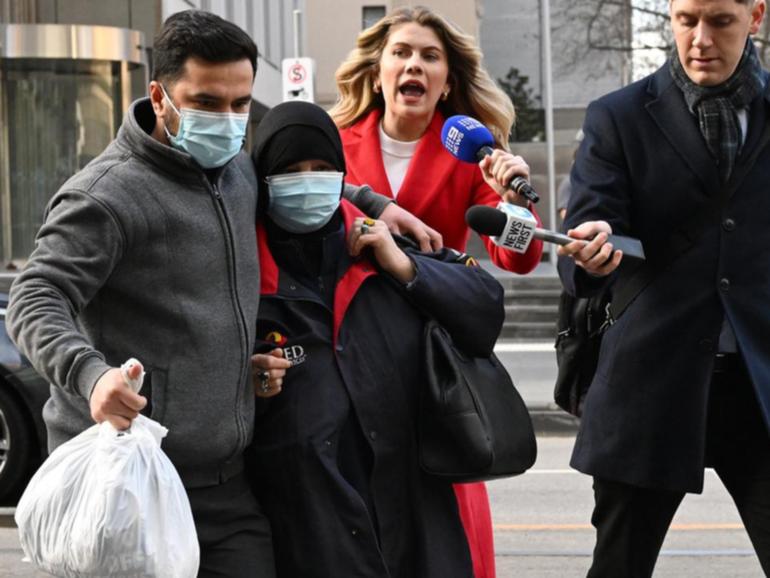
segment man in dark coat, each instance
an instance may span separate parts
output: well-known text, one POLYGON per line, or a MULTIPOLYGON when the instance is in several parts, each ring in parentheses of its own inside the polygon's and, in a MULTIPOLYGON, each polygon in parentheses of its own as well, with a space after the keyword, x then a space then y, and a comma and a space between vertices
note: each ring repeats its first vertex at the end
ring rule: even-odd
POLYGON ((770 572, 770 352, 766 341, 770 331, 770 242, 770 75, 762 69, 750 36, 759 30, 766 8, 765 0, 670 0, 671 24, 676 46, 667 63, 653 75, 591 103, 586 115, 583 140, 571 175, 573 192, 565 224, 574 238, 591 240, 572 243, 560 249, 560 275, 568 292, 587 297, 616 279, 618 288, 629 279, 632 266, 606 241, 608 232, 641 238, 654 276, 604 335, 598 367, 585 402, 584 412, 571 463, 573 467, 594 477, 595 505, 592 521, 598 532, 590 576, 650 576, 673 515, 686 492, 702 492, 704 467, 714 468, 735 501, 765 573, 770 572), (676 232, 697 214, 707 215, 688 241, 676 232))

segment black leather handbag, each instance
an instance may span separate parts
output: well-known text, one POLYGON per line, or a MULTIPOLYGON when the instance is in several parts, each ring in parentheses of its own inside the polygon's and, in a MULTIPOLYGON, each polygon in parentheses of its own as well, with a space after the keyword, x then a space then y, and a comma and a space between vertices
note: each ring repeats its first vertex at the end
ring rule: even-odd
POLYGON ((528 411, 504 366, 494 354, 487 358, 469 357, 455 347, 449 334, 433 319, 425 325, 426 384, 421 393, 418 433, 420 465, 425 472, 455 483, 482 481, 513 476, 523 473, 534 464, 537 452, 534 431, 528 411))
POLYGON ((610 290, 607 288, 597 295, 589 298, 576 298, 565 291, 561 292, 555 346, 558 371, 554 391, 554 400, 558 406, 576 417, 581 417, 584 400, 596 371, 603 332, 608 325, 607 308, 611 301, 610 290))

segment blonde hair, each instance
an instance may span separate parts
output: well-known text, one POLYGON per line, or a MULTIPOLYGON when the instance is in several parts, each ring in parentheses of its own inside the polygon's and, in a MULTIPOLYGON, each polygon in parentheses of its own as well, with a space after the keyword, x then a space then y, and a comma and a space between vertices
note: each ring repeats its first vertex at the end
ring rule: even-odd
POLYGON ((462 114, 474 117, 489 128, 494 135, 497 145, 507 150, 511 127, 515 118, 514 107, 509 98, 495 83, 481 65, 482 55, 473 37, 465 33, 438 14, 425 7, 403 7, 392 12, 358 35, 356 46, 337 70, 335 76, 340 97, 329 113, 340 128, 350 127, 375 108, 384 108, 385 103, 381 94, 374 91, 373 87, 379 73, 379 63, 392 27, 402 24, 415 23, 432 29, 441 41, 447 53, 449 94, 447 100, 440 100, 437 106, 445 116, 462 114))

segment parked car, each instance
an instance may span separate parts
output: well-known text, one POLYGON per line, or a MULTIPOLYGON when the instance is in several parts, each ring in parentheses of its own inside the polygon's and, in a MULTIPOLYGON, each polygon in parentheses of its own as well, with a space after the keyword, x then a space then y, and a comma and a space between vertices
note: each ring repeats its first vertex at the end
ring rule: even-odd
MULTIPOLYGON (((5 317, 8 300, 8 294, 0 291, 0 505, 10 505, 20 494, 31 476, 46 456, 46 431, 42 416, 42 408, 49 396, 49 385, 31 366, 28 360, 22 356, 8 336, 5 325, 5 317)), ((7 291, 7 287, 0 286, 0 290, 7 291)))

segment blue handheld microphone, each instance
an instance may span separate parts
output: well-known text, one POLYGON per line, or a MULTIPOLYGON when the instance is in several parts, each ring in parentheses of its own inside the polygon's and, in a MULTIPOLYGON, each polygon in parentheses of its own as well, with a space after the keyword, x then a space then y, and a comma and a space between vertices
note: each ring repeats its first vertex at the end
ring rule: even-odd
MULTIPOLYGON (((472 117, 461 115, 456 115, 447 119, 442 128, 441 140, 446 149, 459 160, 470 163, 480 162, 483 158, 492 154, 494 145, 494 138, 489 129, 472 117)), ((520 176, 515 176, 507 186, 518 194, 523 196, 535 204, 539 201, 539 197, 527 180, 520 176)))

